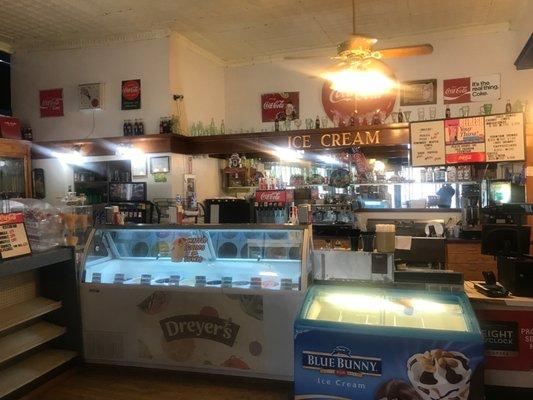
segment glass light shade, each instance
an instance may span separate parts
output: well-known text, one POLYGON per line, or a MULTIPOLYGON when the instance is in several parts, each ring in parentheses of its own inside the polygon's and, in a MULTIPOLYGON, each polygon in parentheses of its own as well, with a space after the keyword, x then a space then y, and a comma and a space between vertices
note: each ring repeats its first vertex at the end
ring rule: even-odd
POLYGON ((336 91, 344 93, 349 93, 358 97, 378 97, 388 93, 397 87, 397 82, 392 71, 387 65, 376 59, 370 59, 361 63, 351 64, 342 64, 332 68, 324 74, 324 78, 331 82, 331 88, 336 91))

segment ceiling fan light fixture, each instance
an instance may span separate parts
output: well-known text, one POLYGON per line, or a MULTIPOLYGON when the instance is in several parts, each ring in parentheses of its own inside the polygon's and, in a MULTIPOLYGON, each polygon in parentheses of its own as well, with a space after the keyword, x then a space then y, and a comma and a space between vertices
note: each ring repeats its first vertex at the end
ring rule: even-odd
POLYGON ((324 78, 331 82, 331 88, 335 91, 352 95, 363 98, 374 97, 378 97, 386 94, 397 88, 397 82, 387 74, 380 70, 371 66, 359 65, 348 65, 342 68, 324 73, 324 78))

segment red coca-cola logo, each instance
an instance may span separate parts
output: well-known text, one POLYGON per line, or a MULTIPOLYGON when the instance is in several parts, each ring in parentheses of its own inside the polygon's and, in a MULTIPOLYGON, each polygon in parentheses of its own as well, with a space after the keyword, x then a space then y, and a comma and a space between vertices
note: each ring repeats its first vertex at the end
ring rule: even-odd
POLYGON ((277 99, 279 100, 268 101, 268 100, 263 103, 263 108, 264 110, 275 109, 284 109, 285 107, 285 101, 281 100, 277 99))
POLYGON ((256 201, 261 202, 285 202, 286 198, 285 193, 285 191, 257 191, 256 194, 256 201))
POLYGON ((61 99, 57 98, 48 98, 46 99, 42 99, 40 108, 45 109, 54 110, 58 110, 61 106, 61 99))
POLYGON ((443 89, 444 103, 459 103, 470 102, 470 78, 459 78, 455 79, 449 79, 443 81, 443 89))
POLYGON ((132 81, 127 81, 123 82, 122 93, 123 98, 130 101, 134 100, 139 97, 140 93, 140 82, 137 80, 130 80, 132 81))

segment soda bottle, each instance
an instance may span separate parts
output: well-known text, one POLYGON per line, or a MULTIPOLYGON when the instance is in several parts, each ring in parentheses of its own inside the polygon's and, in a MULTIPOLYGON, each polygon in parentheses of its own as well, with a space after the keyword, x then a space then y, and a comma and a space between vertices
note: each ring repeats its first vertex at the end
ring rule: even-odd
POLYGON ((139 135, 143 135, 145 134, 144 127, 144 123, 142 119, 139 119, 138 126, 138 131, 139 135))
POLYGON ((129 131, 128 120, 124 120, 123 123, 123 135, 125 136, 129 136, 129 131))
POLYGON ((133 125, 133 136, 135 136, 139 135, 139 128, 138 121, 139 120, 135 119, 133 125))
POLYGON ((162 117, 160 117, 159 124, 159 133, 162 134, 164 133, 164 118, 162 117))
POLYGON ((317 114, 315 121, 315 129, 319 129, 320 127, 320 120, 318 115, 317 114))
POLYGON ((512 111, 512 107, 509 99, 508 98, 506 105, 505 110, 506 108, 506 113, 511 113, 512 111))
POLYGON ((401 109, 399 109, 398 116, 398 123, 402 123, 404 119, 403 113, 402 113, 401 109))
POLYGON ((446 106, 445 114, 445 118, 447 119, 451 118, 451 111, 449 106, 450 105, 446 106))
POLYGON ((279 121, 277 117, 276 118, 274 124, 274 131, 277 132, 279 131, 279 121))
POLYGON ((222 119, 220 127, 220 134, 224 135, 225 133, 225 128, 224 119, 222 119))

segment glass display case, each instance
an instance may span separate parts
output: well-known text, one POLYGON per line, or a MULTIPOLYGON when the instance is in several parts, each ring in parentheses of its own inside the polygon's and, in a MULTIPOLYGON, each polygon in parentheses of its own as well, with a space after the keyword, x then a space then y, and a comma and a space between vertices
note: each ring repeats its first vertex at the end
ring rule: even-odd
POLYGON ((310 275, 310 229, 306 226, 274 225, 244 225, 228 225, 164 226, 160 225, 104 226, 92 230, 82 261, 80 290, 85 359, 93 363, 175 369, 286 380, 292 380, 292 333, 294 319, 304 297, 310 275))
POLYGON ((302 267, 306 265, 308 257, 304 253, 304 248, 306 231, 299 227, 274 227, 249 228, 205 225, 186 227, 148 227, 144 226, 106 227, 96 228, 88 245, 83 274, 83 282, 107 284, 146 285, 204 287, 228 287, 277 290, 301 290, 302 267))
POLYGON ((430 400, 438 399, 459 400, 483 398, 483 339, 476 318, 465 294, 461 292, 436 292, 378 287, 356 287, 315 285, 309 289, 295 324, 295 398, 325 398, 331 396, 341 399, 355 398, 367 400, 396 398, 398 393, 404 393, 406 398, 430 400))

